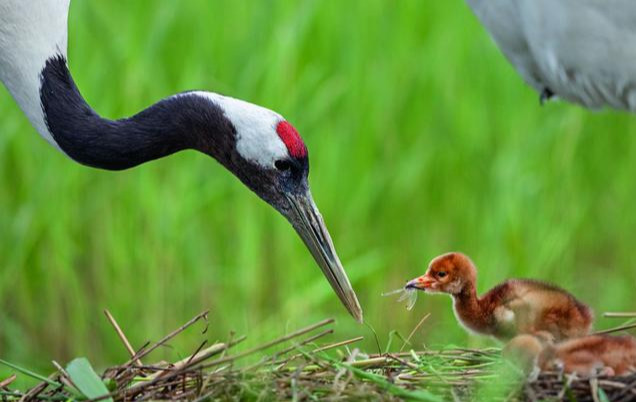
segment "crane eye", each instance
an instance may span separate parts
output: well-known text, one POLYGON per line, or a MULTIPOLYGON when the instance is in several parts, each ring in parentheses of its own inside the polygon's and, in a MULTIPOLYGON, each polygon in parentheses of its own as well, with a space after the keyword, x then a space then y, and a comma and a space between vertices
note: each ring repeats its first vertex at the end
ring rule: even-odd
POLYGON ((440 272, 438 272, 437 276, 440 278, 442 278, 446 276, 447 274, 446 272, 442 271, 440 272))
POLYGON ((290 170, 291 166, 291 164, 289 161, 283 160, 276 160, 274 166, 280 171, 286 171, 290 170))

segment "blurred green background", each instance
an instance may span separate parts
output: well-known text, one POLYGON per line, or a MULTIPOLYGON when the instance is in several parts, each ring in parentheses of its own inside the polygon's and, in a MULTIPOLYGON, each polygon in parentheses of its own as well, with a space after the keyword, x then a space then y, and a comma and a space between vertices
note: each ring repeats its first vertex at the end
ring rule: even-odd
MULTIPOLYGON (((381 294, 424 272, 430 258, 453 249, 467 252, 478 265, 480 292, 509 277, 535 277, 565 286, 598 311, 634 309, 636 204, 636 123, 630 114, 607 111, 591 112, 560 102, 540 107, 537 94, 522 82, 462 1, 380 0, 231 1, 116 0, 71 2, 69 56, 71 71, 88 102, 104 116, 115 118, 131 115, 161 98, 186 89, 209 89, 278 110, 300 130, 311 152, 311 186, 367 317, 384 345, 391 329, 407 334, 426 312, 433 314, 414 338, 414 346, 450 344, 484 346, 494 341, 467 335, 455 322, 448 297, 421 295, 413 312, 381 294)), ((3 87, 0 101, 0 357, 30 367, 51 368, 48 362, 86 355, 99 367, 124 361, 127 355, 101 312, 109 307, 136 348, 164 335, 204 309, 211 309, 209 332, 189 331, 164 352, 168 357, 192 352, 202 339, 225 339, 230 331, 249 334, 249 346, 327 317, 338 318, 334 340, 365 334, 365 350, 377 350, 370 329, 356 324, 341 306, 309 254, 286 221, 207 156, 188 151, 120 173, 93 170, 74 163, 41 140, 3 87)), ((618 324, 599 317, 599 329, 618 324)))

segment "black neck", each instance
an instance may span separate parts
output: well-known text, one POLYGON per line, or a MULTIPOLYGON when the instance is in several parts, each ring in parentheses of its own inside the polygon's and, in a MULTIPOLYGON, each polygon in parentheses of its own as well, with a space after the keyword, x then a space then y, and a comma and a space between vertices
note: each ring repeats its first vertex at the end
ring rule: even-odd
POLYGON ((102 118, 86 103, 76 86, 67 67, 65 59, 60 55, 48 60, 42 72, 40 96, 47 126, 56 142, 65 153, 78 162, 93 167, 111 170, 122 170, 187 149, 197 149, 209 154, 225 164, 225 157, 235 141, 234 129, 219 107, 210 100, 200 96, 186 93, 162 100, 132 117, 119 120, 110 120, 102 118))

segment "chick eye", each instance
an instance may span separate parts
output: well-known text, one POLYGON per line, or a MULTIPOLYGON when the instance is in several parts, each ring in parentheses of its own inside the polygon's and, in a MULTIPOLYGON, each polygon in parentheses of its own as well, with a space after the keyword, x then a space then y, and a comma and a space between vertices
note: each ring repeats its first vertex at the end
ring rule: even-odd
POLYGON ((440 278, 442 278, 446 276, 447 275, 446 272, 441 271, 443 272, 438 272, 437 276, 440 278))
POLYGON ((274 164, 277 170, 278 169, 280 171, 286 171, 290 169, 291 168, 291 164, 289 161, 283 160, 276 160, 274 164))

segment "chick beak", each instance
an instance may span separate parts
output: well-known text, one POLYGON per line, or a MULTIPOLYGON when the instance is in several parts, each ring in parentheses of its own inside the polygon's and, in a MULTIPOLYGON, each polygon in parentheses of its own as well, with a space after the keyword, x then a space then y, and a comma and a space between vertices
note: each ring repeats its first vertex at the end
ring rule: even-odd
POLYGON ((405 288, 410 289, 426 290, 431 288, 434 282, 434 281, 430 276, 425 274, 425 275, 421 276, 410 281, 406 284, 405 288))
POLYGON ((294 194, 288 194, 286 197, 291 207, 288 218, 307 247, 340 300, 352 316, 359 322, 363 323, 363 314, 355 293, 340 261, 328 231, 321 215, 311 196, 307 189, 306 193, 294 194))

